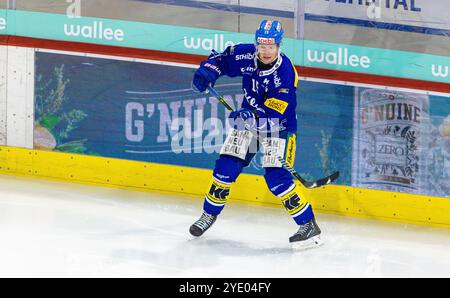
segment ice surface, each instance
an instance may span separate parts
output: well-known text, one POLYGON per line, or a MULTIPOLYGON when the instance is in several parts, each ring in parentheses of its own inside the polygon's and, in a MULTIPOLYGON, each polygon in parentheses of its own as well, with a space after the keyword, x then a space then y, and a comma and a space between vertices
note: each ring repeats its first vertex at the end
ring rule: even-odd
POLYGON ((201 238, 193 239, 188 232, 189 226, 201 215, 202 199, 186 198, 168 194, 159 194, 6 176, 0 176, 0 277, 210 277, 450 277, 450 229, 435 228, 322 214, 317 214, 317 220, 323 232, 324 246, 304 251, 292 251, 287 240, 297 229, 293 221, 282 208, 254 207, 230 202, 213 227, 201 238))

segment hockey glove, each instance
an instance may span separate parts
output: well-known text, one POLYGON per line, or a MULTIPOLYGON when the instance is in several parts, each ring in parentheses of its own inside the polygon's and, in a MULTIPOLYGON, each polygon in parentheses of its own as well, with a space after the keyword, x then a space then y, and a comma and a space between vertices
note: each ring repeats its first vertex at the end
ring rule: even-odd
POLYGON ((256 126, 256 122, 257 118, 256 114, 252 111, 248 109, 244 108, 241 108, 241 109, 231 112, 229 116, 230 125, 235 129, 242 131, 246 129, 254 129, 256 126))
POLYGON ((197 69, 194 75, 192 85, 193 90, 203 93, 207 88, 209 86, 213 87, 216 81, 221 74, 220 69, 215 65, 207 61, 201 63, 200 67, 197 69))

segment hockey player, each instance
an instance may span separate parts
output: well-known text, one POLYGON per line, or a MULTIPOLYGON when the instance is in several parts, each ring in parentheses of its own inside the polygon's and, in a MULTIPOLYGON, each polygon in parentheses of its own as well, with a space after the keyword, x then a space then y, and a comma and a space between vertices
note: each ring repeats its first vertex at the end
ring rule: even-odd
MULTIPOLYGON (((223 53, 213 52, 206 61, 202 62, 194 75, 192 84, 195 91, 205 92, 209 86, 213 86, 218 78, 224 75, 232 77, 241 76, 244 96, 242 106, 239 110, 231 112, 229 116, 232 129, 228 134, 225 144, 239 144, 235 146, 223 146, 213 172, 213 176, 205 195, 203 215, 190 227, 190 233, 194 236, 200 236, 211 227, 225 206, 232 183, 236 181, 244 167, 248 166, 256 152, 254 144, 260 148, 255 134, 264 133, 271 145, 270 150, 264 150, 265 157, 275 153, 282 157, 293 167, 295 157, 297 124, 296 109, 296 93, 298 76, 292 63, 286 55, 281 52, 283 33, 282 24, 278 21, 264 20, 256 31, 254 44, 240 44, 228 47, 223 53)), ((306 244, 319 244, 321 231, 316 223, 312 208, 299 186, 295 184, 291 175, 276 159, 264 158, 265 180, 268 187, 273 194, 278 197, 299 227, 298 231, 288 240, 293 243, 306 244)))

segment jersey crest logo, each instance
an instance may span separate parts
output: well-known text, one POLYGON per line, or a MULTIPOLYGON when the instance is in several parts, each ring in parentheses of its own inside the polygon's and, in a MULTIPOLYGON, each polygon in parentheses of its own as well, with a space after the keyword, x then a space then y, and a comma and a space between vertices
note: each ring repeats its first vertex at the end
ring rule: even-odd
POLYGON ((278 112, 283 115, 288 105, 288 103, 284 101, 274 98, 268 98, 264 103, 265 106, 278 112))

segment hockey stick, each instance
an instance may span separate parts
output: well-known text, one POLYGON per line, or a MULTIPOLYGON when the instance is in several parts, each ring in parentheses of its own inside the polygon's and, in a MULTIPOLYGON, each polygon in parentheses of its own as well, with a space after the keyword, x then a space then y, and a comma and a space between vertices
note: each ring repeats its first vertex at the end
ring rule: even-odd
MULTIPOLYGON (((300 176, 297 171, 290 166, 284 159, 277 155, 275 156, 285 169, 290 173, 303 184, 307 188, 311 188, 309 189, 320 187, 329 184, 334 181, 339 177, 339 171, 335 172, 329 176, 315 181, 307 181, 300 176)), ((231 111, 232 113, 233 109, 217 91, 212 87, 208 85, 208 89, 211 94, 230 111, 231 111)), ((267 142, 263 140, 259 140, 264 147, 267 147, 267 142)))

